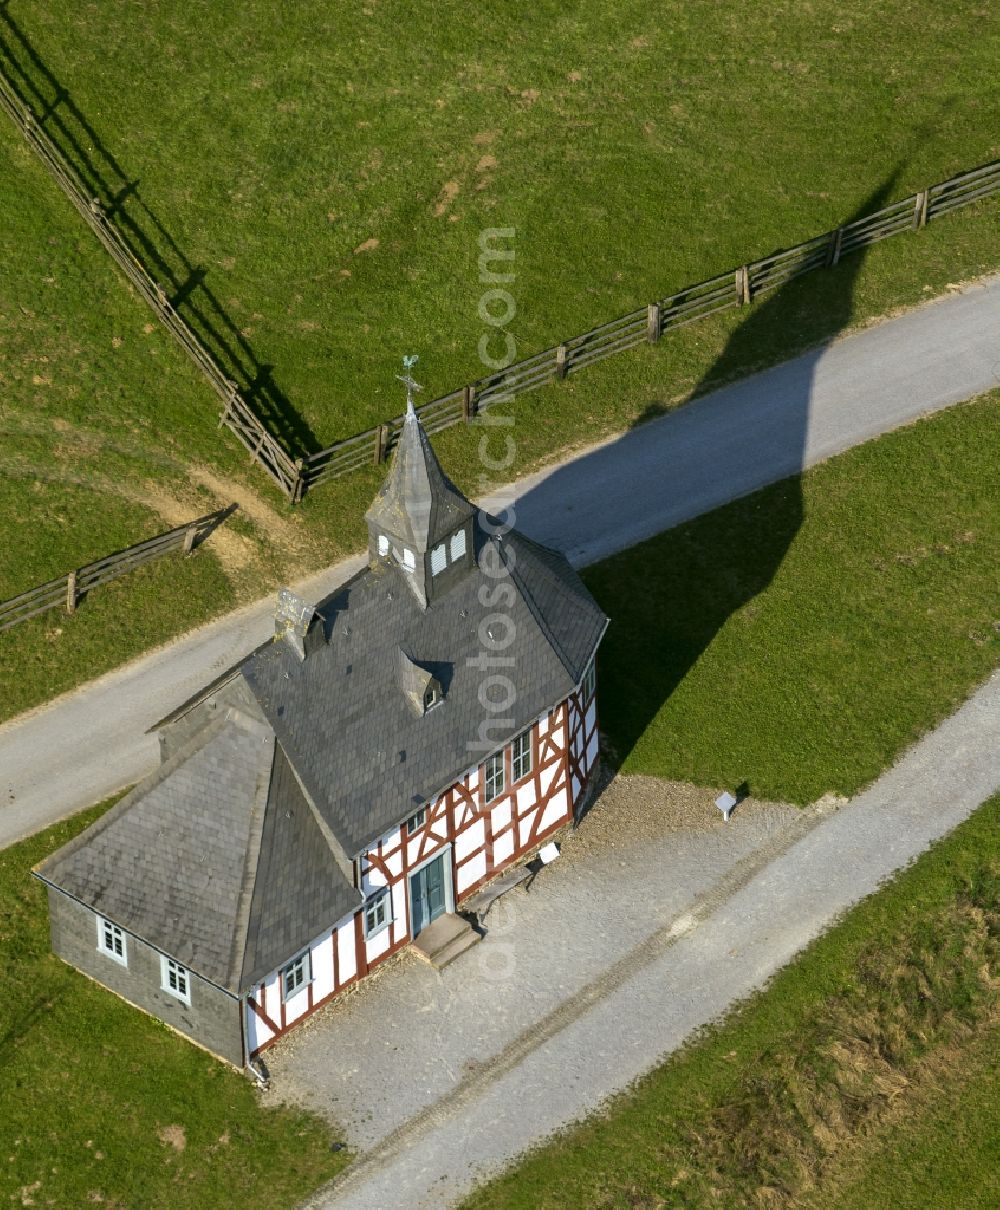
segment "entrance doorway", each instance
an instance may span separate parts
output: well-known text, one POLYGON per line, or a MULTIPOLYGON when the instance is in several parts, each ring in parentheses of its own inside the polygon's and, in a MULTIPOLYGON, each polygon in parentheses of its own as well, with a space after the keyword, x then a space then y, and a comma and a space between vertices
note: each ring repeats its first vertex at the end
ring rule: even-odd
POLYGON ((446 864, 446 858, 450 858, 450 850, 446 849, 409 876, 412 934, 414 938, 435 919, 449 909, 451 896, 450 879, 450 863, 446 864))

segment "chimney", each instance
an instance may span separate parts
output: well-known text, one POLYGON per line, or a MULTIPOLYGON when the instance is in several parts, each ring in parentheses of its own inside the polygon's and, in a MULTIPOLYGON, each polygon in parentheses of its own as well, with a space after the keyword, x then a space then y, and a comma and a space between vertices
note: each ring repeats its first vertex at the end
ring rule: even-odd
POLYGON ((305 639, 316 613, 313 606, 287 588, 279 590, 275 618, 275 641, 283 640, 290 648, 301 662, 306 659, 305 639))

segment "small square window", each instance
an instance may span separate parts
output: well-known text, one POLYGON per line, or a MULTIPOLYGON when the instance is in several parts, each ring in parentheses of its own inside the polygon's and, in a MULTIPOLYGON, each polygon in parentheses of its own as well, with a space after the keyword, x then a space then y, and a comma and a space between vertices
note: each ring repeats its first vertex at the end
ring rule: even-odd
POLYGON ((516 782, 527 776, 531 772, 532 764, 532 737, 530 731, 526 731, 515 738, 512 744, 512 779, 516 782))
POLYGON ((189 1006, 191 1002, 190 995, 190 977, 188 969, 164 955, 161 955, 161 988, 189 1006))
POLYGON ((503 753, 499 753, 488 759, 484 766, 484 778, 485 800, 488 804, 503 793, 505 787, 504 764, 503 753))
POLYGON ((466 549, 466 535, 464 529, 460 529, 452 535, 450 545, 450 558, 453 563, 457 561, 465 555, 466 549))
POLYGON ((127 950, 126 935, 122 929, 108 920, 99 916, 97 920, 98 938, 97 949, 127 968, 127 950))
POLYGON ((364 927, 366 939, 370 939, 379 933, 391 923, 390 906, 390 896, 388 888, 381 888, 370 896, 365 905, 364 914, 364 927))
POLYGON ((305 986, 312 981, 310 955, 308 951, 301 954, 284 968, 281 973, 283 1001, 288 1001, 305 986))
POLYGON ((387 536, 381 533, 378 537, 378 553, 380 557, 385 557, 389 551, 389 542, 387 536))
POLYGON ((425 824, 427 812, 426 807, 423 807, 411 816, 407 821, 407 834, 411 836, 423 828, 425 824))
POLYGON ((442 543, 432 549, 431 554, 431 567, 432 575, 437 575, 445 570, 447 563, 446 543, 442 543))

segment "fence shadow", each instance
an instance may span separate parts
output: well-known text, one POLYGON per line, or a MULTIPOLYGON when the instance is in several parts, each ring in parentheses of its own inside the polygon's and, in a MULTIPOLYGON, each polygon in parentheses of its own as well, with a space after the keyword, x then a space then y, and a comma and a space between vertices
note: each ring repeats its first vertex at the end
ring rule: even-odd
POLYGON ((207 282, 208 270, 191 262, 175 238, 140 194, 140 181, 129 177, 69 92, 49 68, 23 29, 16 23, 5 0, 0 0, 0 63, 20 101, 33 110, 37 120, 79 174, 91 197, 98 200, 133 254, 162 287, 169 302, 200 339, 225 375, 231 379, 270 431, 294 457, 305 456, 319 448, 319 440, 274 379, 274 366, 263 362, 207 282))
MULTIPOLYGON (((615 559, 591 572, 590 583, 612 621, 601 654, 602 718, 618 762, 628 756, 662 707, 729 619, 769 586, 801 528, 804 512, 801 473, 804 466, 810 402, 817 366, 826 348, 851 320, 854 289, 865 255, 861 253, 840 264, 827 298, 830 335, 824 345, 782 367, 781 373, 749 380, 753 425, 733 432, 733 406, 723 391, 637 428, 574 464, 555 472, 517 502, 518 524, 539 534, 562 531, 567 554, 586 562, 586 533, 579 546, 557 515, 565 513, 564 492, 579 502, 581 481, 590 485, 593 501, 574 508, 568 519, 584 528, 601 528, 601 485, 630 484, 629 511, 641 530, 646 514, 697 518, 675 531, 678 540, 665 546, 649 543, 647 560, 615 559), (755 468, 764 465, 773 485, 755 497, 754 507, 713 508, 719 501, 753 491, 755 468), (720 485, 718 499, 705 498, 704 484, 720 485)), ((759 345, 789 313, 790 282, 755 303, 693 392, 699 394, 756 360, 759 345)), ((882 206, 897 180, 898 168, 857 209, 858 217, 882 206)))

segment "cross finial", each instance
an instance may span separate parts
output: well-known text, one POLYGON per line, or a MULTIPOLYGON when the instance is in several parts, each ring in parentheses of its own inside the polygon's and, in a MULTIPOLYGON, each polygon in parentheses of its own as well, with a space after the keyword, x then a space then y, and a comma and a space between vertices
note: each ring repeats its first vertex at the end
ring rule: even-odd
POLYGON ((407 388, 407 414, 413 413, 413 392, 423 390, 422 386, 413 379, 411 372, 412 368, 419 359, 417 354, 403 356, 404 374, 396 376, 407 388))

